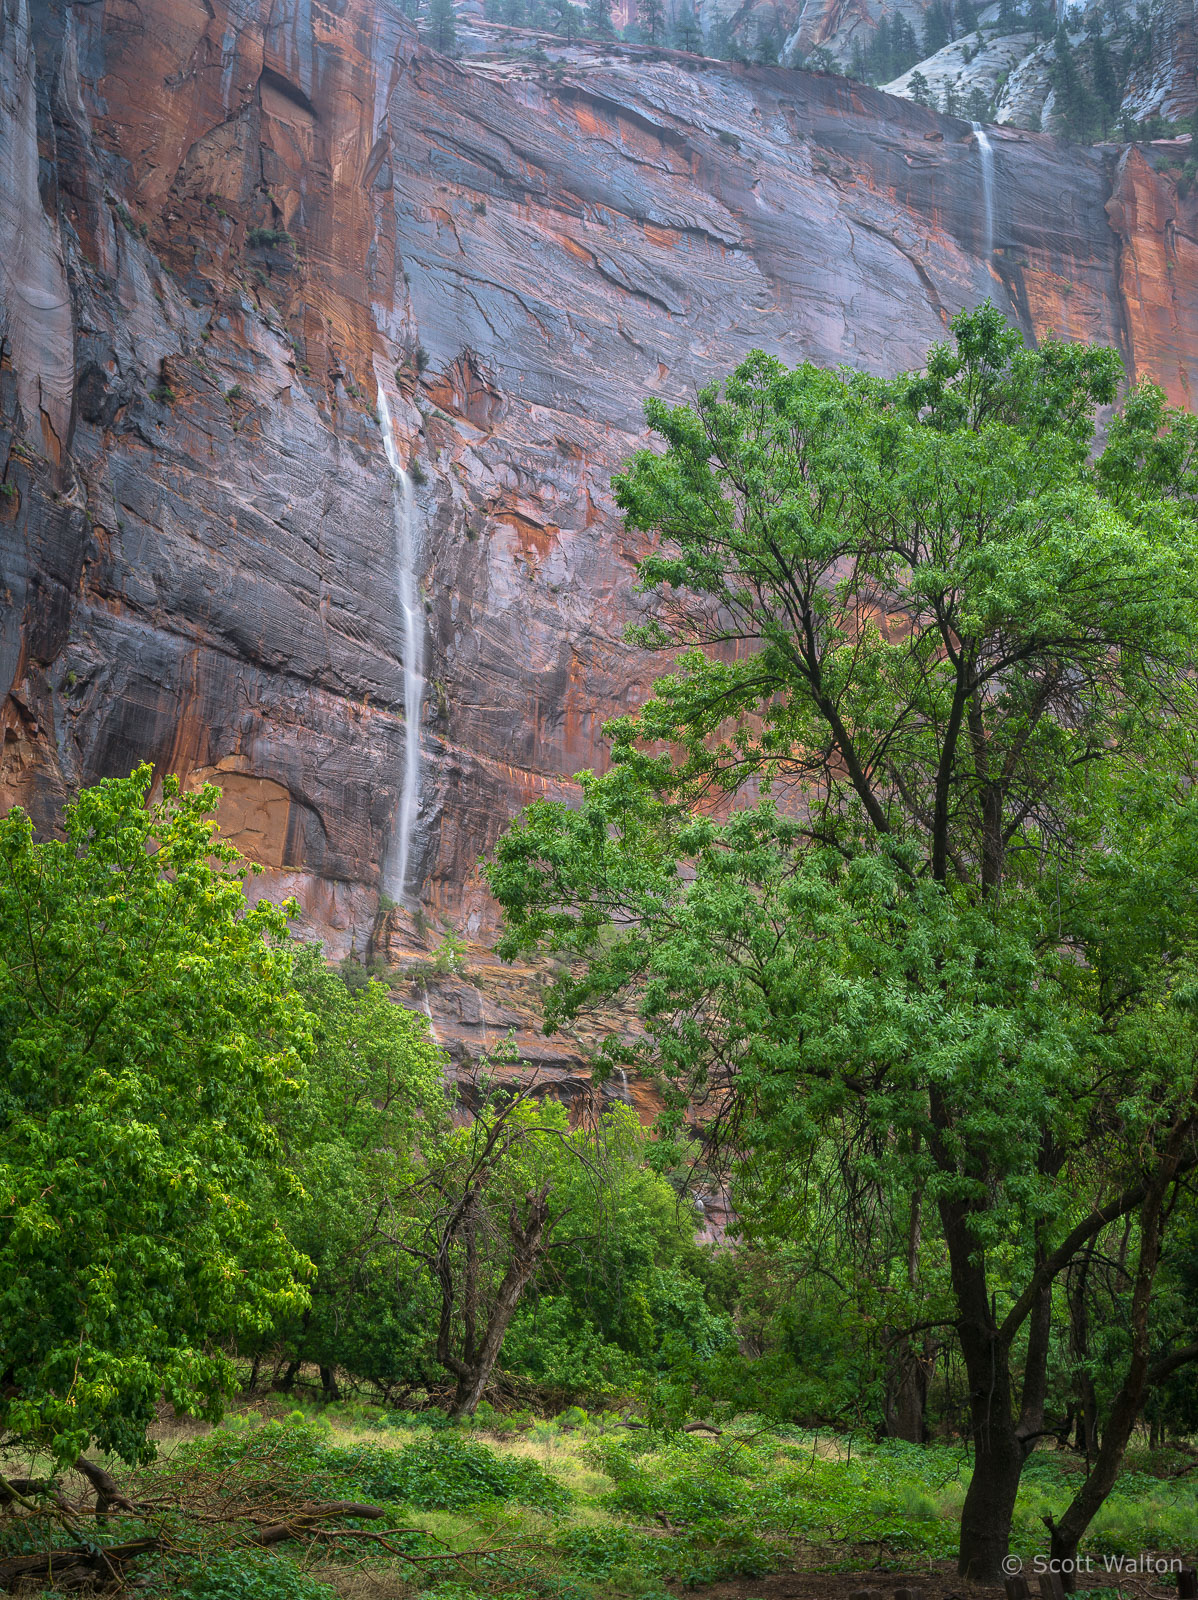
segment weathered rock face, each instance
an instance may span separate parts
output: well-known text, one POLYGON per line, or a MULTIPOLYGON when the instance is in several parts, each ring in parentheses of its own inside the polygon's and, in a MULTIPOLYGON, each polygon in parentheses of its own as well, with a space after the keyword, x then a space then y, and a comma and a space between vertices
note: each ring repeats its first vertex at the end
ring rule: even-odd
POLYGON ((642 435, 641 400, 649 392, 680 398, 758 345, 784 357, 891 369, 916 363, 954 310, 990 295, 1028 330, 1106 341, 1184 402, 1198 374, 1198 212, 1134 149, 1119 159, 997 130, 995 252, 984 261, 981 168, 969 126, 839 79, 575 46, 539 68, 439 58, 420 45, 394 0, 108 0, 65 8, 53 0, 0 0, 0 202, 2 559, 0 804, 25 802, 44 826, 70 789, 144 760, 225 786, 225 829, 264 868, 269 893, 294 892, 337 952, 368 937, 394 832, 403 765, 403 681, 393 493, 374 410, 381 382, 414 483, 426 625, 422 795, 410 882, 431 909, 477 932, 490 916, 475 862, 516 808, 602 758, 603 719, 639 699, 653 667, 623 643, 636 549, 615 516, 608 477, 642 435))

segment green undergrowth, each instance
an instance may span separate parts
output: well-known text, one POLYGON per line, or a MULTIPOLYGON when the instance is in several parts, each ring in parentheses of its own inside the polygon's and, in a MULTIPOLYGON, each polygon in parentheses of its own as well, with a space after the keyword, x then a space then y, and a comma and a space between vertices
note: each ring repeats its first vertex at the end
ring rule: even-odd
MULTIPOLYGON (((174 1445, 151 1467, 125 1477, 129 1493, 154 1513, 112 1521, 113 1541, 156 1530, 167 1547, 141 1567, 142 1593, 191 1600, 617 1600, 663 1600, 671 1588, 761 1575, 783 1568, 917 1568, 953 1558, 970 1466, 960 1447, 865 1443, 842 1436, 769 1428, 747 1417, 719 1436, 655 1431, 572 1409, 554 1422, 488 1416, 482 1426, 452 1427, 439 1417, 341 1405, 279 1419, 233 1418, 203 1438, 174 1445), (340 1519, 345 1536, 335 1541, 291 1542, 269 1552, 241 1549, 250 1526, 302 1504, 328 1500, 368 1502, 385 1510, 378 1520, 340 1519)), ((1198 1522, 1198 1484, 1158 1466, 1125 1474, 1096 1523, 1087 1547, 1093 1555, 1184 1551, 1198 1522)), ((1044 1515, 1061 1513, 1079 1479, 1076 1458, 1045 1450, 1029 1461, 1017 1509, 1014 1548, 1029 1558, 1045 1547, 1044 1515)), ((14 1529, 0 1539, 12 1550, 14 1529)))

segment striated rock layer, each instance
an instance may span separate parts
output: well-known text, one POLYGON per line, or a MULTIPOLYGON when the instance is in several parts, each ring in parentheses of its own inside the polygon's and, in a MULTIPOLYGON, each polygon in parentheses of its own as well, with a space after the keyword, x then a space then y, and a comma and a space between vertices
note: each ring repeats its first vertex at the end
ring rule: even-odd
POLYGON ((1197 212, 1136 148, 1117 155, 1063 148, 1047 137, 995 129, 995 252, 984 260, 981 166, 969 126, 840 79, 575 45, 539 66, 441 59, 420 44, 394 0, 0 0, 0 594, 0 804, 25 803, 44 827, 74 787, 146 761, 224 786, 223 824, 274 894, 295 893, 336 954, 369 940, 394 839, 404 757, 404 683, 394 498, 375 410, 381 382, 412 483, 425 620, 421 793, 408 884, 434 915, 484 933, 490 914, 475 863, 516 808, 602 760, 601 723, 641 697, 653 666, 623 643, 637 550, 613 511, 609 473, 640 439, 645 394, 682 398, 758 345, 782 356, 889 370, 916 363, 954 310, 990 295, 1028 331, 1107 341, 1184 403, 1198 374, 1197 212))

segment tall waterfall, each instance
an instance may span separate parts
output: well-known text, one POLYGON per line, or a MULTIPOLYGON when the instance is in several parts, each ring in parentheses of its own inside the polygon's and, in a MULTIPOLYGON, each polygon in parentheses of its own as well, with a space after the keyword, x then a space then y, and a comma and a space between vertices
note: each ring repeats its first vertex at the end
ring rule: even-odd
POLYGON ((424 617, 416 575, 418 545, 412 481, 401 460, 386 390, 378 383, 378 414, 384 446, 392 477, 392 510, 396 543, 396 588, 403 619, 402 663, 404 680, 405 760, 396 829, 397 851, 392 852, 393 865, 389 875, 388 891, 396 901, 403 901, 407 887, 412 829, 418 805, 421 761, 420 725, 425 683, 423 675, 424 617))
POLYGON ((989 263, 994 251, 994 154, 988 136, 980 123, 972 122, 971 126, 977 143, 980 160, 984 219, 983 252, 985 261, 989 263))

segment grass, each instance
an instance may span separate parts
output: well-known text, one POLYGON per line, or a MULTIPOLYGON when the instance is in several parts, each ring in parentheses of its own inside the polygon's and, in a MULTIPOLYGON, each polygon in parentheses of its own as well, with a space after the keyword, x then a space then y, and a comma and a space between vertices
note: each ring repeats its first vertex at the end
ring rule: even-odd
MULTIPOLYGON (((192 1428, 162 1438, 158 1463, 123 1478, 131 1498, 157 1509, 142 1518, 113 1519, 112 1539, 130 1538, 150 1525, 168 1530, 167 1551, 148 1564, 146 1593, 215 1600, 440 1600, 663 1600, 673 1589, 729 1579, 751 1580, 777 1570, 930 1570, 953 1557, 970 1466, 960 1446, 868 1442, 741 1420, 720 1437, 660 1434, 572 1409, 555 1422, 489 1417, 469 1428, 453 1428, 437 1413, 410 1414, 351 1404, 293 1411, 287 1418, 242 1415, 201 1436, 192 1428), (378 1522, 342 1518, 340 1536, 292 1541, 264 1554, 236 1548, 251 1526, 289 1515, 287 1507, 328 1499, 366 1501, 384 1508, 378 1522)), ((1096 1558, 1150 1551, 1184 1555, 1198 1525, 1198 1482, 1194 1475, 1169 1481, 1148 1471, 1146 1457, 1126 1473, 1095 1524, 1085 1549, 1096 1558)), ((1043 1515, 1061 1513, 1080 1477, 1077 1458, 1044 1449, 1026 1467, 1012 1547, 1028 1559, 1047 1548, 1043 1515)))

